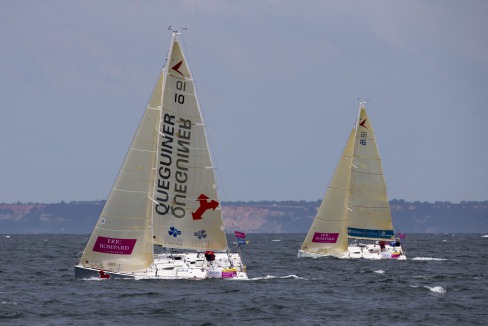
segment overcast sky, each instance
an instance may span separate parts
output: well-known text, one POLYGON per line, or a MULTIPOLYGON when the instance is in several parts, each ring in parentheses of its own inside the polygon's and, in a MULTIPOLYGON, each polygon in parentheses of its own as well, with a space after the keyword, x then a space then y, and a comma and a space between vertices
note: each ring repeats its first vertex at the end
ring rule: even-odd
POLYGON ((210 144, 218 173, 220 199, 224 201, 273 200, 317 200, 323 197, 358 112, 358 98, 366 99, 369 116, 375 129, 390 199, 437 201, 488 200, 488 135, 484 126, 488 118, 488 1, 225 1, 221 0, 155 1, 33 1, 1 0, 0 5, 0 149, 3 154, 0 163, 0 202, 56 202, 106 199, 147 103, 170 45, 171 35, 167 27, 186 28, 184 42, 210 137, 210 144))

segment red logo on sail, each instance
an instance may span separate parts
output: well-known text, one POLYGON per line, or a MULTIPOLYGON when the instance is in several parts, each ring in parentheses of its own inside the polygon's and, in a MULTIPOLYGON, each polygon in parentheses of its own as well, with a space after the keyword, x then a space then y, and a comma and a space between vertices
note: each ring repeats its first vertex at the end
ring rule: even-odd
POLYGON ((360 124, 360 126, 365 128, 368 129, 365 125, 366 121, 366 119, 364 119, 360 124))
POLYGON ((180 61, 180 62, 173 66, 171 69, 177 72, 183 77, 185 76, 179 71, 179 69, 181 66, 182 65, 182 61, 180 61))
POLYGON ((315 232, 314 236, 313 237, 312 242, 319 243, 336 243, 339 235, 339 233, 325 233, 315 232))
POLYGON ((137 239, 123 239, 111 238, 99 236, 97 239, 92 251, 111 254, 117 254, 130 255, 134 248, 137 239))
POLYGON ((200 206, 196 211, 192 213, 192 216, 193 220, 198 220, 202 219, 202 215, 209 209, 215 210, 218 206, 219 202, 212 200, 208 201, 209 198, 203 194, 202 194, 198 197, 197 201, 198 200, 200 204, 200 206))

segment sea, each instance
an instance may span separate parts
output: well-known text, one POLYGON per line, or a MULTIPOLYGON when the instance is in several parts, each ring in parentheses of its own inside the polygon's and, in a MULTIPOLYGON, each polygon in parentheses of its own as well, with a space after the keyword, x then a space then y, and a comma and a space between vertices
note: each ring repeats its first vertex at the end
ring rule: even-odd
POLYGON ((249 280, 74 280, 74 267, 88 239, 88 235, 33 235, 1 234, 0 239, 0 325, 486 325, 488 318, 488 234, 408 234, 403 244, 407 257, 406 261, 384 260, 342 260, 333 258, 297 259, 297 251, 306 234, 247 234, 248 244, 242 247, 243 259, 247 266, 249 280))

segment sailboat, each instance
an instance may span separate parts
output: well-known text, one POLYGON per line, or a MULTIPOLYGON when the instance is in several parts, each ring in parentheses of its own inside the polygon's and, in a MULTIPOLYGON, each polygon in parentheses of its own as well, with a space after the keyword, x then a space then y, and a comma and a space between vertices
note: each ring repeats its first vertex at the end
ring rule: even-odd
POLYGON ((385 181, 380 158, 372 125, 365 108, 365 103, 361 101, 358 116, 354 125, 325 195, 317 212, 313 222, 298 252, 298 257, 316 257, 331 256, 341 258, 390 259, 406 259, 400 240, 395 237, 385 181))
MULTIPOLYGON (((181 45, 181 33, 173 31, 172 41, 166 62, 160 74, 137 130, 104 207, 75 269, 75 278, 80 279, 94 278, 99 279, 193 279, 220 278, 247 279, 246 268, 242 261, 239 245, 233 253, 229 250, 222 217, 222 209, 218 196, 213 165, 208 146, 204 123, 196 94, 194 81, 181 45)), ((239 239, 246 238, 243 232, 235 232, 239 239)))

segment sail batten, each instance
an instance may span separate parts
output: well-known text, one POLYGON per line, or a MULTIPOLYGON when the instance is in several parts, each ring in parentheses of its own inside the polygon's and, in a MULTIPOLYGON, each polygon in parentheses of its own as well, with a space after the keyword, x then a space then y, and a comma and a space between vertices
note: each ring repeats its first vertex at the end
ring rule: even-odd
POLYGON ((158 151, 152 150, 138 148, 132 147, 129 149, 131 150, 144 152, 155 153, 158 151))
POLYGON ((374 206, 368 205, 370 206, 362 205, 357 205, 349 203, 349 207, 350 206, 357 208, 374 209, 372 208, 386 209, 390 210, 390 207, 388 206, 374 206))
POLYGON ((142 191, 128 190, 116 188, 112 188, 113 190, 123 192, 134 193, 138 193, 147 194, 147 192, 142 191))
POLYGON ((355 173, 369 175, 379 176, 383 176, 383 174, 381 173, 366 172, 356 171, 358 170, 353 170, 350 172, 355 173))

